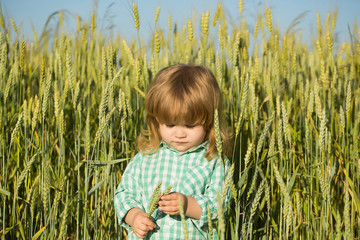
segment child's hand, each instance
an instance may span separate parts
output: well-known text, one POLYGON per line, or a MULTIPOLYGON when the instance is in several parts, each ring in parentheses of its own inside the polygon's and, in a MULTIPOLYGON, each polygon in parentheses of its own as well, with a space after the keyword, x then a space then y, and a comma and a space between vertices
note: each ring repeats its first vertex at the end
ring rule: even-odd
POLYGON ((187 197, 183 194, 176 192, 174 192, 167 195, 161 197, 161 199, 159 202, 159 210, 160 210, 166 214, 171 215, 179 215, 180 213, 179 200, 178 201, 179 196, 180 196, 182 204, 183 204, 183 211, 186 212, 187 206, 187 197))
POLYGON ((148 218, 146 213, 140 209, 136 208, 132 208, 134 209, 129 210, 125 218, 125 222, 126 222, 132 227, 133 231, 137 237, 141 239, 145 238, 148 232, 149 231, 153 230, 156 226, 156 225, 153 221, 148 218))

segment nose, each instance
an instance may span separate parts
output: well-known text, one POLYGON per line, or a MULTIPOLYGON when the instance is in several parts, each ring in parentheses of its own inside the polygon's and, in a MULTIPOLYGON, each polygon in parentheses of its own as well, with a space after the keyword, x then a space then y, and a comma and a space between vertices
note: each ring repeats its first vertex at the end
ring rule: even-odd
POLYGON ((181 126, 177 126, 175 130, 175 137, 180 138, 185 138, 186 136, 186 132, 185 128, 181 126))

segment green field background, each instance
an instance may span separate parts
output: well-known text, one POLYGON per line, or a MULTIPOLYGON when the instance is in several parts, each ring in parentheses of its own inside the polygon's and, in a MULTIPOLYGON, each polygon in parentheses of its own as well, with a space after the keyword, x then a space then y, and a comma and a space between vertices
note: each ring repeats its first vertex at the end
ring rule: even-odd
MULTIPOLYGON (((314 22, 317 30, 310 44, 303 43, 300 32, 290 27, 286 33, 280 33, 279 27, 273 25, 271 7, 258 14, 254 29, 250 30, 244 19, 237 27, 228 23, 221 4, 212 16, 205 10, 199 19, 190 19, 183 27, 172 21, 170 15, 168 29, 160 29, 157 22, 158 12, 154 13, 153 34, 148 43, 140 37, 130 41, 119 35, 108 37, 97 29, 94 11, 90 23, 77 16, 77 30, 71 34, 63 29, 63 12, 56 12, 50 17, 57 23, 52 25, 53 31, 33 32, 34 41, 27 41, 13 20, 0 15, 0 238, 5 239, 126 239, 126 231, 119 226, 113 207, 113 196, 126 166, 136 151, 136 137, 145 126, 144 99, 148 85, 160 68, 177 63, 203 64, 214 72, 223 93, 223 122, 234 130, 231 159, 234 169, 231 189, 232 201, 227 210, 212 227, 218 229, 222 239, 360 239, 360 159, 359 155, 360 81, 360 30, 355 23, 349 27, 349 42, 334 43, 337 11, 321 17, 327 20, 314 22)), ((136 5, 133 5, 134 27, 139 32, 140 23, 136 5)))

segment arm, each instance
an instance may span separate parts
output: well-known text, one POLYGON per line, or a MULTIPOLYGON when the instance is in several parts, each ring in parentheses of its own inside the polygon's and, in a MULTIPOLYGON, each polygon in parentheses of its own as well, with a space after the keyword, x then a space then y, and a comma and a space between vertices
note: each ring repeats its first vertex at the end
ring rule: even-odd
MULTIPOLYGON (((218 209, 217 202, 217 192, 221 193, 223 189, 223 183, 227 173, 227 168, 230 164, 226 158, 225 170, 220 158, 218 158, 211 161, 212 166, 207 167, 202 169, 198 168, 194 169, 192 176, 194 176, 193 179, 189 178, 184 183, 184 189, 196 188, 198 186, 197 183, 203 181, 203 179, 207 179, 203 190, 203 188, 198 189, 195 194, 189 194, 195 199, 202 210, 201 215, 199 219, 192 219, 193 223, 200 228, 208 226, 209 222, 209 214, 212 221, 216 220, 218 216, 217 209, 218 209)), ((225 205, 229 201, 227 196, 225 199, 225 205)))
POLYGON ((125 172, 122 176, 121 181, 116 191, 114 199, 114 204, 117 216, 119 220, 120 225, 121 225, 130 231, 129 225, 130 227, 129 221, 126 221, 125 217, 130 216, 129 214, 132 209, 136 209, 144 211, 144 207, 142 203, 142 188, 140 184, 141 172, 139 167, 141 164, 141 160, 139 155, 136 155, 130 162, 126 168, 125 172))

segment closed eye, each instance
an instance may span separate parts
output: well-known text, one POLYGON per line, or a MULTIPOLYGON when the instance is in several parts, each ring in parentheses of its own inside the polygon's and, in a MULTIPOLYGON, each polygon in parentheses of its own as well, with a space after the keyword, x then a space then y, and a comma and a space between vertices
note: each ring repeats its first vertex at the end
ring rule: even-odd
POLYGON ((166 128, 167 127, 171 128, 175 126, 175 124, 166 124, 166 128))
POLYGON ((197 126, 198 125, 195 124, 191 125, 185 125, 186 128, 193 128, 197 126))

